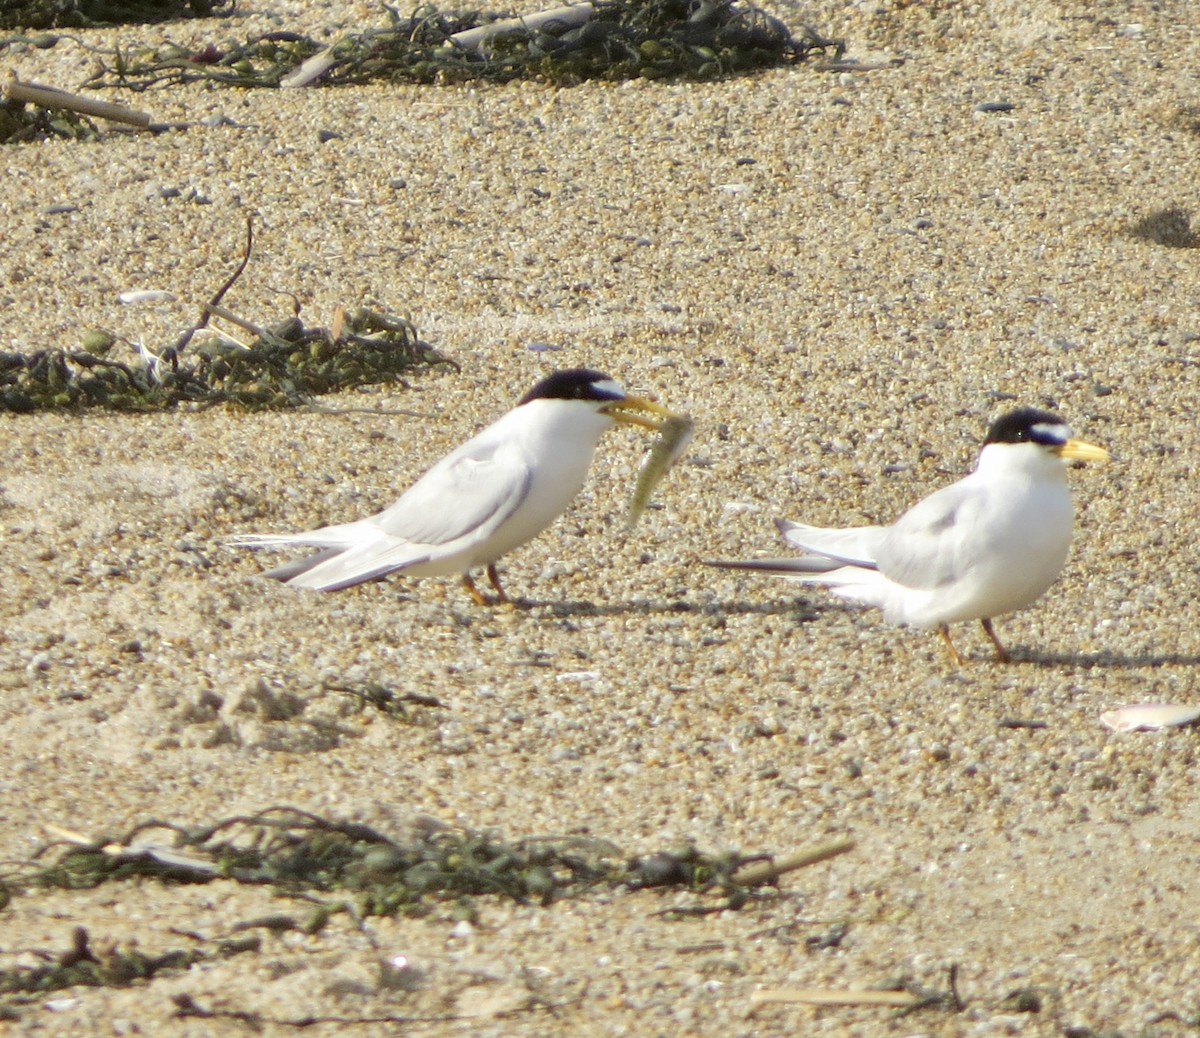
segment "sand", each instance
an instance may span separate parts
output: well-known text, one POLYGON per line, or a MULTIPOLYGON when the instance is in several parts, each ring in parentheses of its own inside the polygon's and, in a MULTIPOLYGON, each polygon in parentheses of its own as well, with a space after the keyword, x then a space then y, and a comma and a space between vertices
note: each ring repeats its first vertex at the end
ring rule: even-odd
MULTIPOLYGON (((1197 14, 1188 3, 823 3, 772 10, 842 37, 869 72, 785 68, 725 82, 233 92, 195 87, 109 95, 170 120, 232 119, 171 134, 3 146, 0 350, 72 345, 96 326, 161 349, 237 263, 248 213, 259 228, 254 262, 226 302, 241 315, 267 321, 299 301, 311 325, 359 303, 408 315, 462 370, 414 377, 411 385, 325 399, 339 413, 0 415, 0 726, 5 746, 0 857, 20 863, 50 840, 48 825, 115 840, 149 817, 195 826, 283 803, 401 835, 418 823, 527 835, 587 834, 643 855, 692 841, 706 851, 777 854, 849 835, 853 852, 791 875, 738 910, 675 919, 660 910, 719 900, 686 892, 607 890, 544 907, 482 897, 469 924, 443 904, 421 919, 335 916, 319 934, 262 930, 260 949, 131 984, 9 999, 26 1034, 289 1034, 315 1016, 311 1033, 464 1035, 1187 1034, 1195 1018, 1196 731, 1113 734, 1099 714, 1128 702, 1196 702, 1196 367, 1200 288, 1195 249, 1131 232, 1164 211, 1196 212, 1200 165, 1197 14), (573 508, 503 566, 520 608, 477 609, 454 580, 386 581, 323 597, 254 579, 268 559, 223 545, 234 534, 305 529, 380 509, 441 454, 501 413, 551 367, 594 365, 698 418, 697 440, 634 532, 623 520, 645 438, 610 433, 573 508), (894 628, 817 590, 699 567, 698 559, 778 553, 775 516, 832 524, 882 522, 969 469, 988 421, 1015 403, 1055 407, 1115 462, 1070 473, 1078 510, 1075 544, 1062 578, 1038 605, 997 623, 1016 660, 1000 666, 974 624, 956 631, 965 666, 951 667, 935 634, 894 628), (962 1011, 760 1004, 764 990, 913 983, 945 992, 954 966, 962 1011), (327 687, 367 682, 439 701, 393 719, 327 687), (173 290, 174 306, 120 307, 125 289, 173 290), (225 1016, 179 1018, 176 997, 225 1016)), ((95 947, 208 948, 249 919, 310 909, 265 887, 139 881, 74 892, 20 890, 0 915, 0 966, 33 965, 85 925, 95 947)), ((329 34, 378 22, 376 8, 251 0, 226 21, 76 33, 87 44, 240 39, 274 27, 329 34)), ((4 53, 21 77, 75 89, 92 59, 80 45, 4 53)))

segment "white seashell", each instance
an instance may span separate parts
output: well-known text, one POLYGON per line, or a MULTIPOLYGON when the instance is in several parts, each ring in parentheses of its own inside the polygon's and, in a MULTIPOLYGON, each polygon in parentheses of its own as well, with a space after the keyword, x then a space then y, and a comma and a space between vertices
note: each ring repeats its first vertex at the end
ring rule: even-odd
POLYGON ((599 671, 577 671, 573 672, 564 672, 560 673, 555 676, 555 681, 570 681, 585 682, 598 680, 601 676, 599 671))
POLYGON ((756 513, 761 511, 761 507, 751 502, 737 501, 728 501, 723 504, 721 519, 723 521, 728 519, 735 515, 756 513))
POLYGON ((1161 728, 1186 725, 1200 718, 1200 706, 1191 706, 1161 703, 1148 703, 1128 706, 1103 713, 1100 717, 1101 723, 1117 732, 1130 732, 1138 730, 1155 730, 1161 728))
POLYGON ((131 290, 122 292, 118 296, 118 301, 125 305, 151 304, 155 303, 176 301, 178 297, 173 292, 162 290, 131 290))

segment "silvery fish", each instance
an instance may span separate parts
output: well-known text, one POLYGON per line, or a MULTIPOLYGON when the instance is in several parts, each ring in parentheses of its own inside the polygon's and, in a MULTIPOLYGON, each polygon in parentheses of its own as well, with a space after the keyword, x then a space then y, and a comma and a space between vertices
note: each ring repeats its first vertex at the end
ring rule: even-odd
POLYGON ((636 524, 647 506, 654 491, 672 466, 683 456, 693 437, 695 424, 692 419, 682 416, 671 416, 663 420, 659 428, 659 436, 650 449, 640 471, 635 490, 628 509, 627 520, 630 529, 636 524))

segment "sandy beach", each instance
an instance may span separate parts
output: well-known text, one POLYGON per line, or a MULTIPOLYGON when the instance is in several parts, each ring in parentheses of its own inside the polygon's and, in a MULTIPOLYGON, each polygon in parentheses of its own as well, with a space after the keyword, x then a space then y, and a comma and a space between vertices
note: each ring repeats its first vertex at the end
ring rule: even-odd
MULTIPOLYGON (((438 828, 609 841, 631 858, 692 844, 710 854, 778 855, 848 836, 853 851, 787 876, 737 909, 683 916, 663 911, 720 902, 713 893, 602 888, 546 906, 478 896, 469 919, 443 901, 422 917, 335 915, 315 933, 248 922, 313 908, 266 885, 115 880, 87 890, 29 889, 16 878, 0 917, 0 970, 26 969, 68 952, 80 925, 96 949, 201 950, 252 932, 257 947, 129 984, 2 996, 15 1033, 66 1035, 410 1034, 435 1036, 1188 1035, 1198 1019, 1196 729, 1115 734, 1099 715, 1128 703, 1198 703, 1196 429, 1200 272, 1188 225, 1200 206, 1200 16, 1189 3, 820 3, 770 7, 787 24, 843 38, 860 71, 791 66, 723 81, 232 91, 198 85, 103 94, 191 129, 3 146, 0 351, 73 346, 95 327, 161 350, 236 267, 251 214, 256 254, 225 305, 260 323, 291 314, 327 326, 339 306, 406 315, 459 369, 414 374, 411 383, 321 398, 325 411, 0 414, 0 727, 5 747, 0 853, 11 875, 64 830, 113 842, 149 818, 194 828, 284 805, 396 835, 438 828), (256 579, 281 557, 228 548, 228 538, 345 522, 385 507, 435 460, 502 413, 552 368, 588 365, 697 419, 696 440, 632 532, 624 516, 647 440, 621 428, 607 435, 576 504, 548 531, 501 563, 516 608, 477 608, 454 579, 389 580, 323 596, 256 579), (1055 409, 1114 462, 1072 470, 1076 536, 1063 576, 1038 604, 996 623, 1015 660, 1002 666, 974 623, 955 629, 964 666, 952 667, 935 633, 896 628, 815 588, 701 567, 698 560, 780 554, 777 516, 830 526, 883 522, 970 470, 989 421, 1018 404, 1055 409), (918 1010, 765 1001, 764 993, 817 988, 850 991, 899 985, 951 995, 918 1010), (409 700, 389 715, 338 689, 370 686, 409 700), (170 290, 176 304, 121 307, 122 290, 170 290)), ((191 46, 285 28, 330 38, 381 20, 375 6, 248 0, 228 19, 72 33, 93 48, 170 39, 191 46)), ((94 56, 66 40, 49 50, 10 46, 4 64, 26 79, 77 90, 94 56)))

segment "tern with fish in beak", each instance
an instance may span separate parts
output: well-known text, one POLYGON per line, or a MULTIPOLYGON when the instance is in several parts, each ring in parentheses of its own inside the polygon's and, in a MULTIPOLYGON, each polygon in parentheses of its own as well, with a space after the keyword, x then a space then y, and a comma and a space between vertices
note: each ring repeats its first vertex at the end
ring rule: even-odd
POLYGON ((679 417, 650 399, 629 395, 614 379, 593 369, 560 370, 539 381, 512 410, 435 464, 388 509, 366 518, 303 533, 246 535, 231 543, 249 547, 306 546, 320 549, 316 554, 272 569, 264 575, 293 586, 332 592, 398 572, 417 577, 458 575, 477 604, 489 603, 470 576, 472 568, 484 567, 500 601, 507 601, 495 564, 504 555, 535 537, 565 511, 582 487, 601 435, 621 422, 658 432, 663 421, 679 417))

